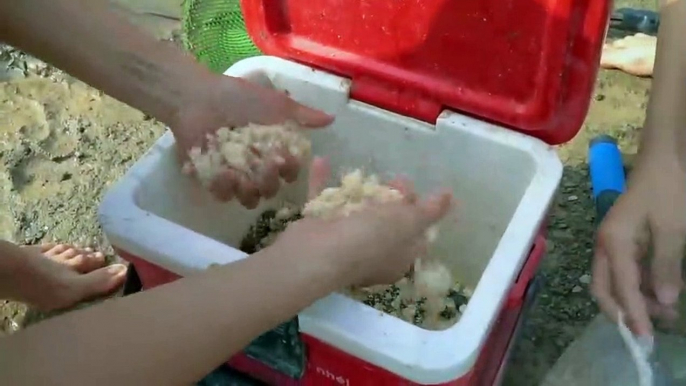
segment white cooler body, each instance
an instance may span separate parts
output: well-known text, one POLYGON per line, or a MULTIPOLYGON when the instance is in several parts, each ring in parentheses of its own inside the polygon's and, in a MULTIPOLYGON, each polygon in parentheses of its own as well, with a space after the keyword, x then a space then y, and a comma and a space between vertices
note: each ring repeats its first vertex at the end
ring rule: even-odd
MULTIPOLYGON (((460 321, 444 331, 427 331, 338 294, 323 298, 299 314, 300 330, 349 354, 417 383, 431 384, 451 381, 470 371, 531 248, 534 239, 546 216, 562 175, 562 165, 553 147, 531 137, 446 110, 433 125, 402 116, 350 99, 349 80, 275 57, 262 56, 243 60, 229 69, 227 75, 242 77, 286 91, 297 101, 335 115, 337 120, 331 127, 311 132, 314 155, 330 157, 335 177, 358 167, 387 179, 401 173, 413 180, 420 195, 444 187, 451 188, 458 202, 457 221, 444 220, 439 237, 431 253, 445 259, 460 282, 476 289, 460 321)), ((100 218, 106 236, 115 247, 184 277, 215 263, 225 264, 247 257, 237 247, 249 228, 266 209, 276 207, 285 201, 301 205, 305 200, 307 174, 255 209, 248 211, 235 202, 218 203, 193 180, 181 174, 172 135, 168 131, 107 194, 100 207, 100 218)))

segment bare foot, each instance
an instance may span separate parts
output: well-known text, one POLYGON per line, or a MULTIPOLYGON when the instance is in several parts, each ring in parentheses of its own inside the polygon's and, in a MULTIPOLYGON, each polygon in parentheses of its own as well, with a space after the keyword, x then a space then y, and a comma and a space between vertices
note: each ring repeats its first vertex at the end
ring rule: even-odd
POLYGON ((609 69, 616 69, 635 76, 646 77, 652 76, 655 59, 657 38, 656 37, 638 33, 638 34, 619 39, 604 45, 600 64, 602 68, 609 69))
POLYGON ((18 288, 15 299, 29 304, 42 311, 52 311, 71 307, 80 302, 109 294, 117 290, 125 282, 126 266, 119 264, 106 266, 105 256, 99 252, 94 252, 91 248, 82 249, 63 244, 47 244, 40 246, 30 246, 18 248, 17 252, 22 253, 26 263, 21 269, 17 270, 18 288))

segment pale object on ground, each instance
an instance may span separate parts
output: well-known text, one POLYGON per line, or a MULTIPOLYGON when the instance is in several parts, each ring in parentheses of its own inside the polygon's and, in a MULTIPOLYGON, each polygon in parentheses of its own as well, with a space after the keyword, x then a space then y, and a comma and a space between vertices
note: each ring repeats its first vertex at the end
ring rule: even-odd
POLYGON ((644 77, 649 77, 653 75, 657 41, 656 37, 638 33, 612 42, 604 45, 600 64, 602 68, 609 69, 617 69, 632 75, 644 77))
POLYGON ((234 129, 224 128, 219 129, 215 135, 208 135, 207 142, 207 149, 203 150, 199 147, 192 148, 189 153, 189 160, 183 169, 187 170, 193 168, 203 186, 208 187, 214 178, 225 171, 232 169, 242 173, 251 178, 255 178, 269 160, 283 158, 278 152, 286 151, 301 161, 309 156, 311 147, 310 140, 295 123, 288 122, 283 124, 271 125, 264 125, 250 124, 244 127, 234 129))

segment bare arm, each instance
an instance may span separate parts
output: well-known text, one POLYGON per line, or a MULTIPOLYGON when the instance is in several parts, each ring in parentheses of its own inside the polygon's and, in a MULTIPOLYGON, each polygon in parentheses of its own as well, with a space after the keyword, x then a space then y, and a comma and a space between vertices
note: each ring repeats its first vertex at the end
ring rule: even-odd
POLYGON ((269 248, 242 261, 207 271, 152 290, 146 291, 52 319, 0 340, 0 385, 187 385, 197 381, 239 351, 258 335, 286 320, 317 299, 342 286, 340 273, 330 264, 334 260, 308 257, 306 252, 297 255, 282 251, 280 256, 269 248))
POLYGON ((98 89, 170 125, 181 107, 193 98, 193 91, 199 89, 212 74, 188 55, 170 43, 158 41, 151 36, 129 22, 107 0, 0 0, 0 40, 22 49, 62 69, 98 89))
POLYGON ((661 0, 660 5, 660 14, 661 22, 658 36, 656 58, 653 80, 646 121, 641 144, 641 152, 645 157, 666 156, 670 159, 677 160, 682 167, 686 168, 686 38, 686 0, 661 0))

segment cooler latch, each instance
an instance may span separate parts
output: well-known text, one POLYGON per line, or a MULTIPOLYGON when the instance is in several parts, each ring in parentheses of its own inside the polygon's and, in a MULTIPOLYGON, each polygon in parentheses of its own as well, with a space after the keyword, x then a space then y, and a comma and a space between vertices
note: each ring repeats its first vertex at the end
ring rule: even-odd
POLYGON ((442 104, 417 91, 399 86, 373 78, 364 76, 353 78, 350 95, 353 99, 385 109, 401 115, 406 116, 433 124, 435 124, 442 110, 442 104))

